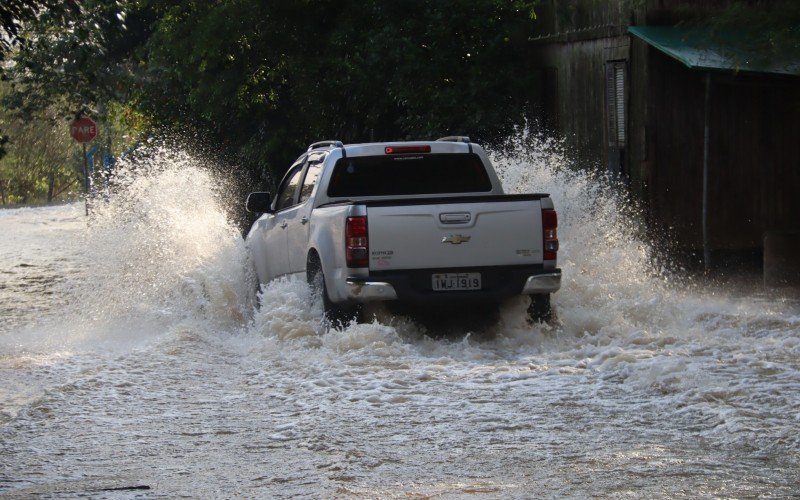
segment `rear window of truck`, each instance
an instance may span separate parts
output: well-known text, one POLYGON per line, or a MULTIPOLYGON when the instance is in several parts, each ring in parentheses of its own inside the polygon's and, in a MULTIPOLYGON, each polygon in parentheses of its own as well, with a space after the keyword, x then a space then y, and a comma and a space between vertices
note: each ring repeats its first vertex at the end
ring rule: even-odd
POLYGON ((492 188, 491 181, 480 158, 474 154, 411 154, 399 156, 377 156, 342 158, 337 161, 328 188, 328 197, 351 197, 440 194, 456 193, 489 192, 492 188))

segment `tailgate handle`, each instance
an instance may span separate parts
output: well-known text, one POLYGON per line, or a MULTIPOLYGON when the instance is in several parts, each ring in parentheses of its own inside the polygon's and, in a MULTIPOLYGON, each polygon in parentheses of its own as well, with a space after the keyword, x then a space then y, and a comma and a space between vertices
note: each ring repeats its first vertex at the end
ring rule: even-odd
POLYGON ((470 213, 463 212, 459 213, 442 213, 439 217, 441 222, 445 224, 452 224, 465 223, 470 222, 471 218, 470 213))

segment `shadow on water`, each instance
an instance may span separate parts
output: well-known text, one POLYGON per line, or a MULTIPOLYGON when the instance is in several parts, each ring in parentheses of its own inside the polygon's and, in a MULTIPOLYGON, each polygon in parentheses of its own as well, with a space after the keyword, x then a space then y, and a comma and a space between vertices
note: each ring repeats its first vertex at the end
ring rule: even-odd
POLYGON ((382 322, 388 319, 400 317, 407 318, 415 324, 427 337, 438 340, 457 340, 468 336, 472 339, 489 341, 496 337, 496 331, 495 327, 500 320, 499 306, 490 304, 471 304, 467 306, 461 304, 432 306, 428 305, 386 304, 382 308, 388 313, 388 317, 377 314, 370 315, 370 310, 367 311, 365 319, 376 317, 382 322))

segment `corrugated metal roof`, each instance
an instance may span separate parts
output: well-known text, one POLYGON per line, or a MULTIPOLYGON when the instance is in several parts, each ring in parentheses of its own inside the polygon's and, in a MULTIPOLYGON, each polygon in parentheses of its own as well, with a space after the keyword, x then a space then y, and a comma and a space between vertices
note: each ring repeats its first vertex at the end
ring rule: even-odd
POLYGON ((746 47, 747 35, 743 32, 725 32, 713 31, 709 28, 668 26, 629 26, 628 31, 659 50, 681 62, 691 69, 721 71, 748 72, 800 75, 800 54, 787 52, 775 54, 746 47))

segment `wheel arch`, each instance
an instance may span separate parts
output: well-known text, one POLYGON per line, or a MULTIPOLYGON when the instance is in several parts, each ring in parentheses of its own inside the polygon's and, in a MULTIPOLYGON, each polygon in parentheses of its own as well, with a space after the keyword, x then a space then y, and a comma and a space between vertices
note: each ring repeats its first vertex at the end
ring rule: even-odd
POLYGON ((318 251, 313 247, 308 250, 307 254, 306 265, 306 278, 309 283, 313 280, 313 272, 317 270, 312 266, 319 266, 320 269, 322 269, 322 261, 318 251))
MULTIPOLYGON (((337 253, 337 247, 333 233, 336 231, 335 226, 331 229, 331 224, 312 220, 312 225, 309 238, 306 263, 308 264, 309 260, 312 256, 316 256, 325 279, 325 283, 331 300, 338 302, 345 300, 343 292, 337 284, 337 276, 341 274, 339 270, 341 265, 338 261, 341 252, 337 253)), ((308 278, 308 268, 306 274, 308 278)))

